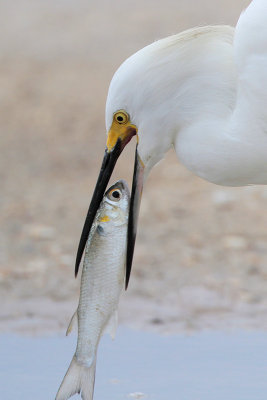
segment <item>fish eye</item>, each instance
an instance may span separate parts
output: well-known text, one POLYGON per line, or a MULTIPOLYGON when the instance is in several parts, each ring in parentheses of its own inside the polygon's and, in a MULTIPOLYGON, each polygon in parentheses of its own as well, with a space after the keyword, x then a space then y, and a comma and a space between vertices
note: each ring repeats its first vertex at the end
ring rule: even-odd
POLYGON ((120 190, 118 189, 113 189, 109 194, 108 196, 110 200, 115 201, 119 201, 121 198, 122 194, 120 190))
POLYGON ((122 124, 126 124, 128 122, 129 118, 128 114, 126 112, 122 111, 119 111, 114 114, 114 119, 117 123, 122 124))
POLYGON ((120 195, 119 191, 115 190, 112 192, 112 196, 115 198, 119 198, 120 196, 120 195))

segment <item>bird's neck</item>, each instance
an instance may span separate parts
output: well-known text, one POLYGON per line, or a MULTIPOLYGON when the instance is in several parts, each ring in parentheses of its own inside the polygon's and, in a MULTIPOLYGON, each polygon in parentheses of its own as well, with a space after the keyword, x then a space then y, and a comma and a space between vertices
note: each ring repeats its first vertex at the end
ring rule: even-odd
MULTIPOLYGON (((267 42, 266 11, 266 3, 262 1, 254 1, 247 10, 241 16, 237 25, 233 46, 233 53, 222 54, 223 58, 227 55, 229 69, 225 63, 221 78, 228 77, 227 71, 233 71, 236 79, 225 80, 226 84, 214 81, 213 90, 205 92, 208 97, 204 96, 203 113, 197 117, 197 109, 191 123, 186 123, 176 136, 175 141, 176 152, 183 163, 196 174, 214 183, 223 185, 238 186, 252 184, 267 184, 267 165, 266 161, 267 149, 267 127, 266 114, 267 92, 267 65, 266 46, 267 42), (213 111, 210 115, 204 111, 206 106, 213 111), (227 90, 221 92, 223 88, 227 90)), ((198 86, 195 93, 199 92, 198 86)))
POLYGON ((177 145, 177 138, 184 136, 185 132, 194 132, 194 140, 198 141, 206 133, 205 126, 208 122, 212 125, 219 127, 233 111, 236 97, 236 69, 234 64, 232 43, 233 35, 232 27, 212 27, 198 28, 168 39, 154 44, 154 57, 151 56, 151 66, 148 62, 147 73, 151 78, 143 89, 144 97, 149 93, 149 100, 138 113, 140 117, 140 148, 143 158, 149 169, 162 158, 172 145, 177 145), (164 76, 159 72, 165 70, 164 76), (145 134, 150 131, 150 135, 145 134))
POLYGON ((234 57, 234 49, 228 38, 225 37, 224 31, 221 35, 207 36, 205 40, 193 42, 194 46, 186 46, 188 50, 177 54, 177 70, 175 74, 167 73, 164 79, 153 86, 155 91, 154 99, 164 99, 164 102, 155 103, 154 117, 152 121, 142 117, 141 132, 151 131, 151 135, 140 135, 142 146, 140 146, 148 170, 163 157, 173 144, 179 159, 185 166, 197 175, 207 180, 217 184, 229 186, 237 186, 250 184, 267 183, 267 166, 266 162, 267 146, 267 128, 265 124, 265 106, 267 102, 267 80, 265 72, 267 68, 266 57, 262 58, 263 67, 260 60, 250 60, 247 69, 238 70, 234 57), (252 78, 249 72, 252 65, 258 73, 252 78), (266 90, 262 90, 262 86, 266 86, 266 90))

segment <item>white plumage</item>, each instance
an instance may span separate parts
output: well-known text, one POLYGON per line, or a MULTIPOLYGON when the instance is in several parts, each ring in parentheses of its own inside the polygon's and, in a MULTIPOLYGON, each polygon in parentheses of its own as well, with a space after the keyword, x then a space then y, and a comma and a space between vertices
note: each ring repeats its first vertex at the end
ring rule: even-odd
POLYGON ((211 26, 192 29, 156 42, 144 48, 125 61, 114 75, 109 90, 106 107, 106 125, 109 132, 114 112, 121 109, 126 110, 133 124, 137 126, 139 139, 138 153, 145 166, 145 175, 160 160, 173 144, 180 161, 198 176, 217 184, 234 186, 267 183, 267 2, 263 0, 254 0, 239 19, 236 29, 226 26, 211 26))
POLYGON ((98 180, 89 209, 81 237, 76 260, 77 271, 94 216, 118 157, 125 146, 134 135, 138 134, 138 142, 136 154, 129 216, 127 250, 126 286, 129 280, 135 241, 140 200, 144 181, 150 170, 173 145, 180 161, 195 174, 209 181, 220 185, 235 186, 254 184, 267 184, 267 0, 253 0, 248 8, 242 13, 235 29, 227 26, 210 26, 192 29, 156 42, 144 48, 125 61, 114 75, 110 85, 106 106, 106 124, 108 135, 107 146, 98 180))

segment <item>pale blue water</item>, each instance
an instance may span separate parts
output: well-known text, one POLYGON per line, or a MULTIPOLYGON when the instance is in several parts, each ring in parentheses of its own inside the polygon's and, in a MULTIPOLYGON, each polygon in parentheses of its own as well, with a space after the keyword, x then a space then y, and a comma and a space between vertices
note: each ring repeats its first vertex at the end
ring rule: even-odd
MULTIPOLYGON (((190 336, 180 335, 167 337, 120 328, 114 342, 106 335, 102 339, 98 355, 95 392, 94 400, 120 400, 128 398, 129 393, 142 392, 147 395, 146 399, 155 400, 267 400, 267 333, 255 332, 238 332, 231 334, 213 332, 207 333, 197 333, 190 336)), ((75 348, 76 336, 65 338, 63 334, 59 337, 25 337, 0 335, 0 379, 1 385, 0 400, 52 400, 66 371, 75 348)), ((73 399, 80 398, 76 395, 73 399)))

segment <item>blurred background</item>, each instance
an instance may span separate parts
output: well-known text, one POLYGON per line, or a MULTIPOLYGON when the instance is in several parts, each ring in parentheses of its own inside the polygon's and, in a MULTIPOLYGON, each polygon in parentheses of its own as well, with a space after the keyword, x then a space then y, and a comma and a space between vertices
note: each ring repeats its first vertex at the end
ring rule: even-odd
MULTIPOLYGON (((79 278, 74 280, 74 261, 82 227, 102 159, 106 140, 104 119, 105 101, 110 80, 121 63, 134 52, 153 41, 191 27, 209 24, 226 24, 235 25, 241 10, 249 4, 249 0, 175 0, 134 0, 97 0, 15 0, 0 2, 0 102, 1 146, 0 169, 1 188, 0 277, 0 331, 39 332, 64 330, 78 302, 79 278)), ((172 151, 153 171, 144 190, 136 249, 129 288, 121 300, 120 322, 138 328, 172 332, 211 328, 266 328, 267 302, 267 187, 224 188, 207 183, 194 176, 181 165, 172 151)), ((131 184, 134 146, 134 139, 120 159, 112 179, 123 178, 131 184)))

